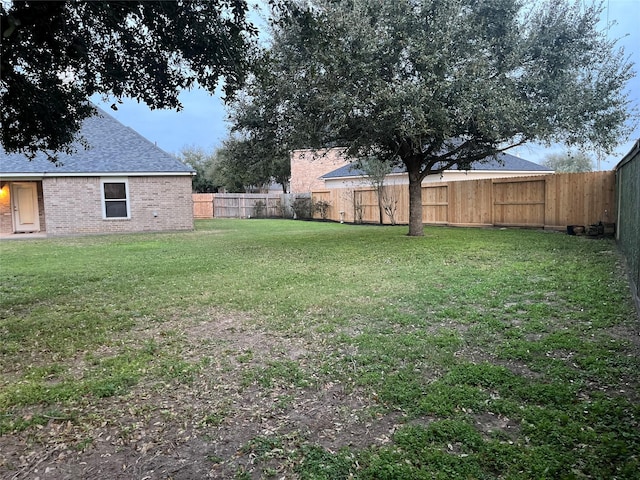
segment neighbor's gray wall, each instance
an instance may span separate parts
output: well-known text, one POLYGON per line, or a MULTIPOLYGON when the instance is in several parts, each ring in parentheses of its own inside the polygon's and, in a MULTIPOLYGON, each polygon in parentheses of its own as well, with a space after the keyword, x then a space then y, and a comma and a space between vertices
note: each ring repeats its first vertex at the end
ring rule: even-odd
POLYGON ((632 150, 620 163, 616 168, 617 209, 618 213, 617 230, 616 236, 618 244, 627 259, 632 284, 640 316, 640 140, 638 140, 632 150))

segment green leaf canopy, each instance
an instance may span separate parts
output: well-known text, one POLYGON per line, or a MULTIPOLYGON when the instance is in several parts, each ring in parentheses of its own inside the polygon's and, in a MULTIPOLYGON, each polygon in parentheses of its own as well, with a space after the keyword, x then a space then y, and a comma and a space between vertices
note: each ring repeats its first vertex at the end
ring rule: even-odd
POLYGON ((555 0, 532 3, 513 0, 350 0, 295 3, 283 14, 277 15, 273 22, 273 40, 268 53, 269 67, 278 80, 278 110, 289 126, 288 145, 299 148, 343 145, 354 159, 373 154, 407 168, 410 184, 410 235, 422 235, 421 183, 426 175, 437 174, 456 165, 464 170, 509 148, 529 142, 589 144, 610 152, 629 132, 632 115, 624 85, 634 74, 622 50, 599 29, 600 7, 555 0))
POLYGON ((94 93, 118 100, 124 97, 135 98, 153 108, 180 108, 179 92, 198 85, 213 93, 224 78, 223 91, 229 96, 243 81, 248 65, 246 52, 255 30, 246 19, 247 7, 246 0, 191 0, 187 1, 52 1, 44 2, 4 1, 0 3, 0 32, 2 36, 0 62, 0 114, 2 147, 9 152, 21 152, 33 157, 37 151, 69 151, 83 120, 95 112, 88 100, 94 93))

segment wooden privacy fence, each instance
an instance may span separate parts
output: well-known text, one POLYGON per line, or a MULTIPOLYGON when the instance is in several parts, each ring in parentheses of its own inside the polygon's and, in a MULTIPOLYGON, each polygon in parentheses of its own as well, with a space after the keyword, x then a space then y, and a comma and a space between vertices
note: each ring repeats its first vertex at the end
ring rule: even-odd
POLYGON ((215 194, 192 194, 194 218, 229 218, 282 217, 282 212, 283 208, 281 194, 236 194, 238 193, 224 194, 217 193, 215 194))
MULTIPOLYGON (((615 223, 615 172, 598 172, 546 175, 531 177, 520 177, 424 183, 422 190, 423 222, 429 224, 464 226, 506 226, 529 227, 564 230, 570 225, 580 225, 587 226, 598 222, 615 223)), ((376 192, 371 188, 344 189, 312 191, 313 202, 323 200, 330 203, 328 218, 337 221, 371 223, 379 223, 379 210, 376 192)), ((394 222, 400 224, 407 224, 409 218, 408 185, 386 186, 386 204, 391 210, 395 209, 394 222)), ((384 223, 392 223, 389 216, 384 214, 384 223)))

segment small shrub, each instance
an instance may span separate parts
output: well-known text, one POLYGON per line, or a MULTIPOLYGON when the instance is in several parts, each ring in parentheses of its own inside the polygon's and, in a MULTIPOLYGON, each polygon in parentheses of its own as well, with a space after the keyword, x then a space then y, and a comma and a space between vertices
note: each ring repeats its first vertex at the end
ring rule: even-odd
POLYGON ((319 213, 322 219, 325 220, 327 219, 329 209, 331 204, 328 201, 324 200, 320 200, 316 202, 315 203, 313 208, 315 212, 319 213))
POLYGON ((254 213, 254 217, 259 218, 264 218, 266 213, 267 204, 263 201, 261 200, 257 200, 254 205, 253 209, 254 213))
POLYGON ((385 213, 388 217, 392 225, 396 225, 396 216, 398 201, 397 194, 397 190, 391 190, 388 188, 384 188, 381 199, 381 205, 385 213))
POLYGON ((297 197, 292 203, 292 208, 294 212, 295 218, 300 219, 307 219, 312 218, 313 212, 313 206, 311 198, 307 197, 297 197))

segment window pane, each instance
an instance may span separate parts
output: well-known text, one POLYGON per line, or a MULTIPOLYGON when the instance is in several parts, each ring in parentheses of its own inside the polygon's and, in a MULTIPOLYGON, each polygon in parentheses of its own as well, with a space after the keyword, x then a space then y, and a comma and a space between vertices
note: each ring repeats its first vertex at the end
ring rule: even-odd
POLYGON ((105 199, 126 199, 126 194, 125 183, 104 183, 104 193, 105 199))
POLYGON ((127 218, 127 212, 126 201, 106 201, 105 204, 106 218, 127 218))

